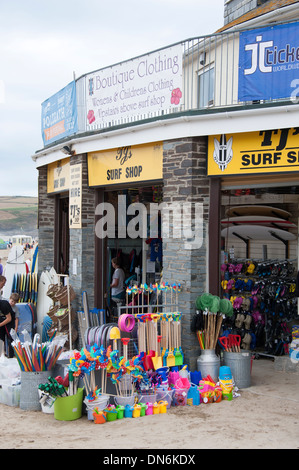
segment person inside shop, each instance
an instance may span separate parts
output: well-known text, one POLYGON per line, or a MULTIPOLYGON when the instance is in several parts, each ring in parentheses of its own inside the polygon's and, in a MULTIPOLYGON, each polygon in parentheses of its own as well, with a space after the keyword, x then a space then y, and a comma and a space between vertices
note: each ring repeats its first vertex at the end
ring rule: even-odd
POLYGON ((15 316, 15 326, 14 328, 17 333, 19 322, 20 312, 18 307, 16 304, 19 302, 20 298, 19 294, 15 292, 11 294, 9 299, 9 303, 11 307, 14 312, 15 316))
POLYGON ((124 271, 121 267, 120 262, 118 258, 113 258, 112 261, 112 267, 114 268, 114 272, 112 277, 112 281, 110 285, 111 291, 111 298, 114 302, 119 303, 123 303, 125 298, 125 285, 124 283, 125 279, 125 275, 124 271))
POLYGON ((7 349, 6 354, 8 358, 14 357, 14 350, 11 344, 13 340, 10 334, 10 330, 15 328, 15 316, 11 306, 7 300, 0 300, 0 339, 5 343, 7 339, 7 349))
POLYGON ((3 267, 2 260, 0 257, 0 275, 3 275, 3 267))
POLYGON ((6 277, 2 275, 0 275, 0 301, 2 298, 2 290, 6 283, 6 277))

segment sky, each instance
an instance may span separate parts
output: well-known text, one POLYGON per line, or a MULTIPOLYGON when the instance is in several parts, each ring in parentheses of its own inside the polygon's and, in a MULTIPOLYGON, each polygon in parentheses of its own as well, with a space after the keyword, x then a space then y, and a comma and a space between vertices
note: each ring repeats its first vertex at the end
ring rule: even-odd
POLYGON ((77 79, 84 74, 193 37, 212 34, 223 25, 224 0, 149 0, 145 2, 138 0, 85 0, 84 2, 76 0, 16 0, 10 1, 0 0, 0 196, 37 196, 38 171, 31 157, 43 147, 41 131, 41 104, 73 80, 74 74, 77 79))

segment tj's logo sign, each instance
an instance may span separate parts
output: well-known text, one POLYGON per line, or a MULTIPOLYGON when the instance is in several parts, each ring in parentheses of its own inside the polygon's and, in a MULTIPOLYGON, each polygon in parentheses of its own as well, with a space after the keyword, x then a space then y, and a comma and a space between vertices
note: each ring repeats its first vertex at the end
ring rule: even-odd
POLYGON ((214 140, 214 150, 213 157, 215 162, 218 166, 221 171, 225 171, 233 156, 232 146, 233 140, 232 136, 228 141, 227 143, 225 135, 221 135, 220 140, 219 142, 215 137, 214 140))

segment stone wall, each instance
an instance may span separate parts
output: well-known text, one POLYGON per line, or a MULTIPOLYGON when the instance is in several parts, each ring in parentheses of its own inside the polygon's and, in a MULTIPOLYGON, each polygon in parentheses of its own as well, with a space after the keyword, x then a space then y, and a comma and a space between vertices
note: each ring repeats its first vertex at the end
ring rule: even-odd
POLYGON ((55 208, 55 201, 54 197, 49 197, 47 193, 47 165, 39 168, 38 185, 38 225, 39 247, 38 262, 39 272, 52 267, 54 263, 54 230, 55 208))
POLYGON ((74 303, 74 307, 79 310, 83 308, 81 295, 83 291, 87 291, 88 300, 90 309, 94 307, 94 284, 95 262, 95 190, 88 187, 88 179, 87 154, 71 157, 71 165, 82 164, 82 229, 74 228, 70 228, 70 282, 78 295, 74 303), (77 259, 77 273, 73 275, 73 267, 74 259, 77 259))
MULTIPOLYGON (((202 246, 190 248, 187 237, 179 238, 171 237, 174 224, 170 223, 170 238, 163 238, 163 282, 180 282, 182 286, 182 292, 178 295, 179 309, 183 313, 182 328, 182 345, 185 363, 188 363, 192 370, 196 370, 196 360, 200 352, 198 341, 195 334, 190 331, 191 320, 195 312, 195 301, 198 296, 207 290, 207 267, 208 247, 207 238, 209 203, 209 181, 206 175, 207 147, 207 138, 188 138, 180 140, 164 142, 163 151, 163 177, 164 181, 163 202, 172 204, 177 203, 201 203, 203 210, 202 215, 203 221, 202 246)), ((184 224, 187 221, 182 219, 184 224)), ((195 228, 193 223, 192 230, 195 228)))

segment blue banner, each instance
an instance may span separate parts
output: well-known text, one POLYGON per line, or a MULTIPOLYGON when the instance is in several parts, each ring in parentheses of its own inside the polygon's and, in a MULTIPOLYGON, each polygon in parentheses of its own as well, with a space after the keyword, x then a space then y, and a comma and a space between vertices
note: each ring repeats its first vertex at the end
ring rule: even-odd
POLYGON ((295 23, 263 28, 240 33, 239 58, 239 80, 238 97, 240 101, 265 100, 270 100, 284 98, 294 98, 298 94, 299 80, 299 22, 295 23))
POLYGON ((41 120, 42 136, 44 145, 50 144, 67 136, 74 134, 78 131, 77 106, 76 99, 76 84, 74 80, 57 93, 42 103, 42 113, 41 120))

